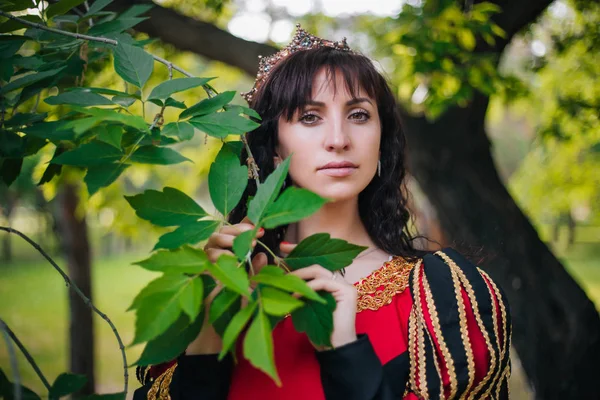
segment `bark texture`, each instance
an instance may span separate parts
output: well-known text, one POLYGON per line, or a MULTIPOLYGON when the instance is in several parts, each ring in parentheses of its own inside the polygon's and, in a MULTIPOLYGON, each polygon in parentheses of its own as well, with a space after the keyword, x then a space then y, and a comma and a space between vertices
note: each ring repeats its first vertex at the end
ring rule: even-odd
MULTIPOLYGON (((61 232, 63 252, 67 260, 69 277, 93 303, 91 281, 91 255, 85 216, 81 218, 76 215, 76 210, 79 203, 79 199, 76 186, 72 184, 65 184, 62 188, 59 198, 60 204, 60 217, 59 224, 61 232)), ((70 360, 70 372, 85 375, 89 379, 81 391, 76 394, 79 396, 94 393, 95 380, 94 375, 94 342, 92 310, 70 289, 68 292, 69 298, 70 322, 69 326, 70 360)))

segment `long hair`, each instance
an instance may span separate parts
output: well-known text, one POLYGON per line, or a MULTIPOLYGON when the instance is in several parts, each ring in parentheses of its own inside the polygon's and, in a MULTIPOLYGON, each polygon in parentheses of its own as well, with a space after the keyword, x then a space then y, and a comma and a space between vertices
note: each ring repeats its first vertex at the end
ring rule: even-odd
MULTIPOLYGON (((275 169, 274 158, 278 141, 278 121, 282 117, 290 122, 297 110, 302 110, 312 96, 313 77, 324 67, 328 78, 335 84, 335 75, 341 72, 347 90, 354 98, 360 89, 376 100, 381 124, 381 142, 380 147, 381 177, 376 176, 360 194, 358 199, 360 217, 372 241, 381 249, 391 254, 410 259, 423 256, 426 252, 414 248, 413 242, 416 238, 409 231, 410 215, 407 206, 407 193, 404 187, 406 142, 396 101, 385 79, 366 56, 325 47, 294 53, 275 67, 268 78, 254 95, 250 107, 262 116, 261 125, 247 135, 250 150, 258 167, 261 183, 275 169)), ((250 180, 239 204, 229 215, 230 223, 238 223, 246 216, 248 198, 256 193, 256 183, 250 180)), ((275 251, 279 250, 279 244, 283 239, 287 226, 265 231, 262 241, 275 251)), ((242 160, 248 159, 245 148, 242 152, 242 160)), ((288 175, 286 186, 291 186, 291 181, 288 175)), ((256 252, 261 250, 257 245, 256 252)))

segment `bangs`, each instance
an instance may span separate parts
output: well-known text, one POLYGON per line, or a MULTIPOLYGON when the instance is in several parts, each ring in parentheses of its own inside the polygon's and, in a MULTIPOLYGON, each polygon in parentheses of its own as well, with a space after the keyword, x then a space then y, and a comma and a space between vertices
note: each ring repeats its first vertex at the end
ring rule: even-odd
POLYGON ((275 68, 258 92, 253 105, 263 105, 265 109, 256 111, 268 118, 278 118, 282 116, 289 122, 298 110, 302 110, 312 98, 314 77, 321 69, 325 68, 327 83, 333 84, 334 94, 338 90, 336 83, 337 74, 342 74, 345 89, 354 99, 361 90, 371 98, 375 99, 385 83, 370 60, 364 56, 326 47, 302 51, 293 54, 275 68))

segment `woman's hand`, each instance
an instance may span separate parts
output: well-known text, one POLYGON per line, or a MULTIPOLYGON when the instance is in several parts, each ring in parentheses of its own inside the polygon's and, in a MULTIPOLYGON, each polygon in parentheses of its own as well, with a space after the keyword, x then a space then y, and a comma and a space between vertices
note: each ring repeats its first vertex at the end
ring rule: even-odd
MULTIPOLYGON (((208 320, 210 305, 213 300, 222 288, 221 284, 217 282, 217 286, 207 297, 204 304, 206 308, 204 324, 198 336, 186 349, 186 354, 190 355, 199 354, 209 354, 220 353, 222 346, 222 340, 208 320)), ((219 231, 212 234, 204 248, 210 262, 215 263, 221 255, 226 254, 233 255, 231 250, 235 237, 244 232, 255 228, 246 217, 241 223, 222 227, 219 231)), ((253 269, 258 270, 267 264, 267 254, 260 252, 252 259, 253 269)), ((261 238, 264 234, 264 229, 258 231, 256 238, 261 238)), ((257 241, 253 241, 252 245, 253 249, 257 241)))
MULTIPOLYGON (((334 329, 331 338, 331 343, 334 348, 353 342, 357 339, 355 323, 356 319, 357 297, 357 291, 354 285, 350 284, 344 280, 341 274, 332 272, 319 265, 315 265, 303 268, 290 273, 307 281, 308 286, 317 291, 323 290, 331 293, 336 301, 336 308, 333 314, 334 329)), ((284 242, 280 247, 283 253, 289 253, 295 246, 284 242)), ((316 348, 323 351, 326 348, 316 348)))

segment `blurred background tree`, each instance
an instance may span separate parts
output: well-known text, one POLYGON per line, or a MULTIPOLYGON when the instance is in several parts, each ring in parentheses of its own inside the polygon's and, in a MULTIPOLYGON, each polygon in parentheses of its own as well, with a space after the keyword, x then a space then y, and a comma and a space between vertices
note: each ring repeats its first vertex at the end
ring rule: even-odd
MULTIPOLYGON (((409 162, 419 228, 442 243, 458 246, 467 243, 484 249, 483 267, 503 286, 512 304, 515 346, 536 398, 595 398, 600 390, 594 378, 595 362, 600 356, 600 318, 591 298, 600 304, 600 278, 599 177, 598 170, 600 141, 598 64, 600 8, 595 2, 535 0, 531 1, 501 0, 491 2, 435 0, 362 2, 258 0, 150 1, 115 0, 107 9, 126 9, 133 4, 154 5, 145 15, 150 17, 135 27, 137 39, 153 38, 152 51, 201 76, 220 76, 215 85, 218 90, 247 90, 257 69, 257 55, 268 55, 290 40, 295 21, 319 35, 330 38, 347 36, 352 47, 374 58, 390 80, 400 101, 410 147, 409 162), (557 246, 561 238, 561 225, 569 228, 566 242, 557 246)), ((160 233, 135 218, 121 196, 166 184, 206 199, 203 182, 216 147, 199 139, 188 143, 181 153, 195 161, 173 175, 172 168, 126 171, 120 180, 91 199, 82 189, 75 190, 81 201, 71 212, 85 214, 90 225, 90 242, 99 266, 92 268, 94 288, 110 282, 112 300, 99 298, 121 313, 133 295, 151 276, 125 265, 160 233)), ((41 214, 25 193, 36 190, 30 179, 10 195, 1 194, 3 216, 15 226, 52 227, 53 223, 39 224, 41 214), (17 196, 22 207, 14 207, 17 196)), ((24 272, 5 272, 6 283, 0 283, 1 297, 17 295, 8 285, 28 281, 33 291, 37 281, 24 272)), ((120 88, 118 78, 100 69, 86 72, 91 86, 120 88)), ((98 382, 109 387, 119 380, 117 366, 101 356, 98 382)), ((63 180, 42 187, 44 201, 51 205, 66 186, 63 180)), ((39 162, 31 161, 34 184, 39 179, 51 154, 44 154, 39 162)), ((113 343, 101 333, 95 352, 109 351, 113 343)), ((14 265, 20 265, 28 256, 13 243, 14 265)), ((132 328, 132 318, 119 315, 116 322, 132 328)), ((151 79, 164 80, 165 70, 156 72, 151 79)), ((176 98, 190 105, 199 99, 176 98)), ((49 325, 65 317, 59 311, 49 325)))

